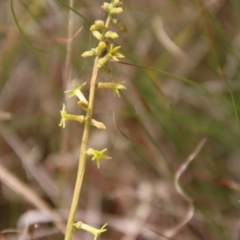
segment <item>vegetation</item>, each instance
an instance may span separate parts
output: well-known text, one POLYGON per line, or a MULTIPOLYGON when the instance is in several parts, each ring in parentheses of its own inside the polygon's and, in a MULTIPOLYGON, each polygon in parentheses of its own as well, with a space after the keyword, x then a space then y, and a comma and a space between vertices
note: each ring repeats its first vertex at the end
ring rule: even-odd
MULTIPOLYGON (((81 151, 83 156, 87 160, 80 198, 75 202, 76 214, 72 215, 70 228, 75 221, 74 228, 89 230, 97 237, 104 239, 165 239, 218 240, 239 239, 239 169, 240 143, 239 104, 239 17, 240 5, 238 0, 224 1, 123 1, 121 15, 114 15, 114 21, 108 30, 117 34, 105 39, 106 30, 100 28, 100 34, 91 35, 90 26, 99 27, 109 16, 99 1, 46 1, 12 0, 2 2, 0 10, 0 60, 0 112, 1 124, 0 152, 1 156, 0 167, 0 239, 6 239, 23 233, 27 222, 29 239, 63 239, 71 205, 78 168, 80 147, 84 130, 94 126, 107 129, 102 130, 92 127, 88 140, 81 151), (64 116, 73 112, 83 124, 68 122, 63 130, 58 124, 65 125, 64 116), (78 90, 82 92, 77 105, 76 98, 67 98, 78 90), (90 82, 96 72, 98 86, 90 82), (90 87, 97 87, 93 109, 92 100, 94 90, 90 87), (92 59, 80 57, 85 52, 83 56, 94 55, 92 59), (101 161, 100 155, 110 160, 101 161), (120 32, 127 29, 127 33, 120 32)), ((72 239, 94 238, 87 232, 80 230, 73 234, 72 239)))

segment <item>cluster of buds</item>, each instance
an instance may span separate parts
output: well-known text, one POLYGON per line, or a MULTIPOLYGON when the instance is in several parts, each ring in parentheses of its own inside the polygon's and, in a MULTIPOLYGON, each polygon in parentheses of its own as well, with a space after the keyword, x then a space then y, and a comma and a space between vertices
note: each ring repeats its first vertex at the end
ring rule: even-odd
POLYGON ((112 23, 117 26, 120 31, 126 31, 126 28, 123 23, 122 23, 117 19, 113 16, 120 14, 124 10, 119 6, 123 3, 119 0, 113 0, 111 1, 113 2, 109 3, 104 2, 103 6, 102 4, 102 9, 108 13, 108 17, 106 22, 105 23, 101 20, 96 20, 89 30, 91 30, 93 35, 99 42, 97 47, 93 48, 89 51, 85 51, 82 55, 82 57, 86 57, 97 56, 99 57, 98 66, 99 68, 103 68, 106 72, 110 72, 110 70, 108 66, 108 62, 111 60, 115 61, 119 61, 118 58, 124 58, 124 54, 123 56, 120 52, 119 54, 120 45, 115 47, 112 43, 110 45, 110 40, 118 38, 118 34, 115 32, 109 30, 110 23, 112 23))

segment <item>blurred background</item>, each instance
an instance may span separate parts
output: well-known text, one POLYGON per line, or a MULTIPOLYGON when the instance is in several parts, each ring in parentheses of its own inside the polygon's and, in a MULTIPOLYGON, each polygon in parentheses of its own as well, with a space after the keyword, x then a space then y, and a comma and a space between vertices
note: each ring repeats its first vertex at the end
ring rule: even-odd
MULTIPOLYGON (((108 222, 108 231, 100 236, 101 239, 128 240, 138 239, 217 240, 240 240, 240 193, 240 146, 239 110, 240 92, 240 24, 240 0, 172 0, 166 1, 124 0, 123 5, 124 12, 117 18, 129 29, 127 33, 118 32, 119 37, 114 43, 121 46, 121 53, 125 55, 123 61, 134 65, 128 65, 114 62, 110 64, 111 73, 100 72, 98 80, 102 82, 112 82, 125 81, 127 89, 121 91, 121 98, 115 97, 110 90, 102 89, 97 92, 94 113, 94 118, 105 123, 107 130, 92 129, 88 146, 97 149, 109 148, 106 154, 112 156, 111 160, 103 161, 99 171, 95 163, 88 159, 77 219, 98 227, 108 222), (185 194, 181 194, 181 187, 185 194)), ((74 114, 84 113, 76 104, 76 99, 66 97, 64 91, 71 88, 73 79, 79 84, 85 82, 84 95, 88 96, 89 84, 94 58, 81 58, 81 53, 96 46, 96 41, 89 30, 93 21, 107 18, 101 7, 104 1, 75 1, 72 17, 72 36, 82 27, 81 31, 72 41, 72 50, 69 66, 71 77, 66 77, 67 42, 69 26, 69 1, 47 1, 13 0, 0 2, 0 181, 0 239, 18 239, 24 231, 29 233, 27 239, 63 239, 63 234, 53 225, 53 220, 66 224, 75 183, 83 126, 73 122, 68 122, 65 129, 59 128, 61 104, 66 103, 68 112, 74 114), (57 220, 43 214, 44 210, 61 214, 62 218, 57 220)), ((94 239, 91 235, 82 231, 78 235, 83 239, 94 239)))

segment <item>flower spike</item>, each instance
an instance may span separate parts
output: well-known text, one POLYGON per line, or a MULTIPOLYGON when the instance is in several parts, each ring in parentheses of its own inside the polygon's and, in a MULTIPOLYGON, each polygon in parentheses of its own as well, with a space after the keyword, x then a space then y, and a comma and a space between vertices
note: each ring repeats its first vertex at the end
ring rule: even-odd
POLYGON ((119 52, 120 46, 116 46, 112 43, 114 39, 118 38, 118 33, 111 30, 111 25, 115 25, 120 31, 126 31, 126 26, 117 19, 116 15, 123 13, 122 4, 122 0, 108 0, 109 2, 103 2, 101 7, 106 13, 107 17, 105 21, 99 20, 94 21, 90 28, 92 35, 96 38, 98 42, 94 48, 91 48, 87 51, 83 52, 81 56, 84 58, 91 57, 95 57, 92 72, 92 76, 90 82, 89 99, 84 96, 82 90, 86 83, 78 85, 73 82, 73 89, 65 91, 69 97, 77 96, 77 105, 82 108, 85 112, 84 116, 80 115, 74 115, 67 113, 64 103, 61 112, 61 119, 59 126, 65 128, 67 121, 77 121, 84 124, 79 160, 80 164, 78 169, 75 187, 75 191, 73 196, 72 203, 66 228, 66 232, 64 240, 72 240, 72 232, 82 229, 87 231, 94 235, 94 240, 107 230, 105 223, 99 230, 80 221, 75 222, 77 207, 83 182, 86 162, 89 157, 94 161, 96 161, 97 168, 100 168, 103 159, 107 160, 112 158, 105 154, 107 148, 100 150, 96 150, 91 148, 87 149, 89 142, 89 135, 93 126, 99 129, 106 129, 105 125, 103 123, 93 119, 94 111, 94 104, 96 100, 95 95, 97 88, 110 88, 116 96, 120 97, 120 91, 126 88, 122 82, 114 83, 110 82, 102 83, 98 81, 98 74, 100 69, 110 74, 110 66, 111 61, 119 61, 118 58, 124 58, 124 56, 119 52))

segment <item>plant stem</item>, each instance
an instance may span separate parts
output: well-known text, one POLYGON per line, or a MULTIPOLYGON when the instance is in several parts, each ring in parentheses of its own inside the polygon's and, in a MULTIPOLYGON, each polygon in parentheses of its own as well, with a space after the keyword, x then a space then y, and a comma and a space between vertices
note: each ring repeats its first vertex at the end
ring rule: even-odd
POLYGON ((86 150, 89 137, 90 130, 94 104, 95 93, 96 87, 96 83, 98 71, 98 62, 99 58, 97 56, 94 63, 90 87, 89 103, 88 108, 86 115, 86 117, 82 139, 81 149, 80 150, 79 163, 76 182, 71 206, 67 225, 65 237, 65 240, 71 240, 72 233, 73 229, 74 220, 76 213, 80 196, 81 189, 85 170, 86 162, 86 150))

